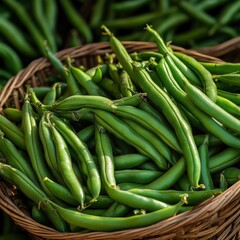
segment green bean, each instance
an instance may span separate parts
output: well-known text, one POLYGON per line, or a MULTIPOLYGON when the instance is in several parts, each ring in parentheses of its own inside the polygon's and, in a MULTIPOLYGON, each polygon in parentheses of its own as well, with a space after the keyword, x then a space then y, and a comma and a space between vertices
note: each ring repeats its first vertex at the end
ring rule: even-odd
POLYGON ((106 96, 106 95, 102 89, 95 83, 89 75, 79 68, 75 67, 71 65, 70 68, 70 70, 73 74, 77 80, 78 82, 84 89, 89 95, 102 96, 106 96))
POLYGON ((239 71, 240 64, 239 63, 225 62, 200 62, 207 70, 213 74, 227 74, 238 73, 239 71))
POLYGON ((99 64, 86 70, 86 74, 87 74, 91 77, 93 81, 97 83, 101 82, 102 78, 106 76, 108 71, 108 64, 102 63, 100 64, 99 64))
POLYGON ((26 197, 30 199, 41 208, 48 217, 54 226, 58 231, 64 232, 68 229, 67 225, 62 219, 47 198, 46 194, 36 185, 24 174, 20 171, 8 165, 0 163, 0 173, 1 177, 2 177, 9 182, 17 186, 26 197))
POLYGON ((78 132, 76 133, 78 137, 81 141, 86 142, 92 137, 94 136, 94 125, 89 125, 78 132))
POLYGON ((213 182, 209 169, 209 152, 208 154, 209 148, 209 135, 206 134, 204 139, 202 143, 198 148, 201 162, 201 178, 200 176, 201 181, 204 185, 206 190, 208 190, 213 189, 214 185, 213 186, 213 182))
POLYGON ((56 27, 57 19, 57 5, 56 0, 52 0, 52 1, 45 0, 44 2, 45 10, 44 8, 45 16, 47 23, 52 31, 54 31, 56 27))
POLYGON ((7 107, 3 109, 3 112, 6 117, 11 121, 16 122, 21 122, 22 118, 22 111, 19 109, 11 107, 7 107))
POLYGON ((185 54, 175 52, 174 54, 182 61, 186 63, 197 75, 201 81, 204 89, 204 93, 214 102, 216 101, 217 94, 217 90, 216 85, 213 80, 211 73, 207 70, 196 60, 192 57, 188 56, 185 54))
POLYGON ((32 89, 35 94, 36 94, 37 98, 42 99, 47 93, 50 89, 50 87, 48 86, 40 86, 42 87, 38 86, 40 87, 33 87, 32 89))
POLYGON ((22 61, 19 56, 15 51, 14 49, 9 46, 9 45, 2 42, 0 42, 0 56, 4 59, 4 63, 5 67, 9 71, 14 75, 18 73, 23 67, 23 65, 22 61))
POLYGON ((141 154, 136 153, 132 153, 130 154, 126 154, 122 155, 114 156, 114 165, 116 170, 120 170, 137 167, 139 165, 144 162, 148 160, 148 157, 145 156, 141 154))
POLYGON ((172 167, 161 176, 152 182, 142 187, 148 189, 163 190, 171 188, 179 179, 184 173, 186 168, 185 161, 185 160, 182 156, 172 167))
POLYGON ((228 185, 232 185, 236 183, 236 182, 240 180, 240 169, 236 167, 229 167, 225 169, 224 169, 222 173, 224 176, 228 185))
POLYGON ((93 201, 95 201, 100 193, 101 185, 100 177, 95 163, 93 159, 92 155, 87 147, 84 142, 81 141, 78 137, 61 119, 57 117, 52 114, 50 114, 50 120, 61 134, 64 138, 65 140, 71 147, 77 156, 77 160, 78 160, 84 173, 84 174, 87 178, 87 183, 89 190, 91 193, 93 197, 93 201))
POLYGON ((137 149, 140 153, 149 157, 157 164, 160 169, 166 169, 167 167, 166 161, 163 161, 161 157, 159 157, 159 154, 153 146, 141 136, 121 120, 112 114, 103 110, 95 109, 94 111, 92 110, 94 114, 96 121, 100 124, 110 132, 114 134, 117 137, 121 139, 137 149))
POLYGON ((72 166, 72 160, 68 149, 67 144, 62 136, 55 127, 51 125, 50 127, 55 145, 56 151, 57 161, 62 178, 74 197, 78 202, 80 204, 79 209, 84 209, 85 208, 84 204, 85 198, 85 193, 84 193, 82 185, 75 174, 75 173, 72 166))
POLYGON ((110 78, 106 77, 105 76, 99 84, 105 91, 108 95, 113 97, 114 99, 118 99, 122 97, 119 87, 119 85, 110 78))
POLYGON ((46 105, 42 108, 58 112, 69 111, 76 111, 84 107, 91 107, 95 108, 106 109, 110 111, 110 112, 114 111, 115 106, 113 102, 113 101, 108 98, 102 96, 94 95, 72 95, 60 101, 55 102, 51 105, 46 105))
POLYGON ((119 77, 120 83, 119 82, 120 86, 120 90, 124 98, 125 97, 130 96, 132 95, 132 91, 135 90, 131 87, 133 86, 131 82, 130 76, 128 74, 125 70, 122 70, 119 77))
POLYGON ((141 227, 145 227, 175 215, 183 204, 183 202, 181 201, 175 205, 166 207, 167 208, 162 209, 146 214, 127 217, 118 217, 114 218, 110 217, 93 216, 81 213, 74 210, 66 209, 58 205, 54 204, 54 205, 58 212, 68 223, 76 225, 90 230, 101 231, 113 231, 129 229, 141 227))
POLYGON ((6 138, 4 136, 3 132, 0 131, 0 151, 4 156, 6 158, 7 164, 11 165, 12 167, 16 168, 22 172, 31 179, 34 183, 38 185, 39 183, 37 178, 34 172, 33 171, 31 164, 20 154, 18 150, 13 143, 6 138))
POLYGON ((35 119, 33 114, 33 110, 27 95, 26 94, 24 101, 24 103, 22 109, 23 115, 22 124, 23 126, 25 139, 26 147, 33 169, 35 172, 37 176, 41 186, 49 197, 51 194, 46 188, 42 180, 46 177, 52 178, 51 174, 48 169, 43 155, 42 153, 43 151, 39 135, 38 125, 35 119))
MULTIPOLYGON (((133 74, 132 60, 126 49, 120 40, 113 35, 105 25, 102 25, 103 34, 108 36, 111 48, 115 54, 116 54, 117 58, 125 71, 127 71, 127 72, 132 80, 134 79, 133 74)), ((144 22, 146 20, 145 18, 144 22)))
POLYGON ((230 114, 234 116, 239 118, 240 116, 240 106, 237 105, 228 99, 220 96, 217 96, 216 104, 230 114))
POLYGON ((71 96, 72 95, 83 95, 84 90, 81 87, 78 83, 75 77, 71 71, 67 71, 66 74, 66 79, 67 85, 71 96))
MULTIPOLYGON (((219 140, 221 139, 219 139, 214 136, 210 134, 208 134, 209 136, 208 143, 209 147, 213 147, 221 145, 223 143, 219 140)), ((194 135, 194 139, 197 146, 199 146, 203 142, 205 138, 205 134, 197 134, 199 135, 194 135)))
POLYGON ((92 28, 94 28, 100 25, 98 24, 101 22, 102 22, 103 17, 104 9, 106 3, 105 0, 98 0, 94 5, 91 12, 91 16, 90 23, 89 23, 92 28))
POLYGON ((57 160, 56 149, 51 132, 48 125, 49 125, 48 121, 46 117, 46 114, 43 114, 40 120, 39 125, 39 135, 40 139, 44 152, 44 154, 47 166, 48 166, 49 170, 57 181, 60 183, 64 183, 64 182, 61 175, 58 162, 57 160))
MULTIPOLYGON (((116 181, 114 171, 115 173, 113 155, 113 151, 111 141, 109 135, 106 131, 98 129, 94 131, 101 131, 101 133, 98 137, 100 138, 98 144, 102 144, 102 148, 104 156, 98 155, 98 160, 100 161, 104 161, 107 167, 105 169, 106 180, 111 187, 116 187, 116 181), (99 160, 100 156, 104 158, 104 160, 99 160), (103 131, 105 132, 102 132, 103 131)), ((98 125, 94 127, 97 128, 101 128, 98 125)), ((96 133, 95 134, 96 136, 96 133)))
POLYGON ((128 182, 124 182, 126 183, 119 183, 118 186, 121 190, 126 190, 126 191, 133 188, 139 188, 144 186, 144 184, 136 183, 128 182))
POLYGON ((103 24, 109 27, 112 27, 120 29, 123 28, 131 28, 137 26, 143 25, 147 22, 151 22, 156 19, 157 19, 163 15, 161 12, 157 11, 149 13, 148 13, 131 16, 122 18, 114 19, 114 21, 110 20, 107 20, 103 22, 103 24))
POLYGON ((184 174, 178 179, 180 180, 178 180, 176 185, 181 189, 179 190, 186 191, 193 191, 193 189, 191 185, 190 181, 187 175, 188 174, 184 174))
POLYGON ((163 172, 157 171, 148 170, 130 169, 127 169, 123 170, 116 170, 115 173, 114 173, 117 184, 125 182, 130 182, 143 184, 147 184, 153 181, 157 178, 163 175, 163 172))
POLYGON ((219 75, 215 74, 213 75, 213 79, 216 81, 218 81, 231 84, 239 86, 240 84, 240 74, 238 73, 230 73, 228 74, 221 74, 219 75))
POLYGON ((53 52, 49 47, 47 43, 46 42, 42 43, 42 44, 44 48, 44 53, 43 51, 44 56, 46 56, 51 63, 53 67, 60 76, 61 78, 67 82, 66 78, 67 78, 66 70, 63 64, 59 58, 57 57, 56 56, 53 52))
POLYGON ((70 1, 61 0, 60 3, 66 16, 69 21, 83 36, 86 42, 87 43, 92 42, 93 38, 92 33, 90 28, 87 24, 84 18, 80 15, 79 15, 77 11, 74 7, 73 3, 70 1))
POLYGON ((103 215, 105 217, 122 217, 126 216, 129 212, 131 208, 123 204, 119 204, 118 202, 114 202, 105 212, 103 215))
POLYGON ((212 174, 223 170, 228 167, 230 167, 239 162, 240 157, 239 154, 240 150, 229 147, 216 154, 211 157, 210 156, 209 165, 210 173, 212 174))
POLYGON ((21 31, 10 21, 1 17, 0 20, 0 30, 3 36, 4 34, 5 38, 7 38, 8 41, 15 49, 24 54, 27 56, 36 56, 36 50, 28 44, 27 40, 21 31))
POLYGON ((54 83, 51 88, 45 96, 42 101, 43 104, 48 105, 52 104, 56 101, 57 97, 57 89, 60 85, 60 83, 58 82, 56 83, 54 83))
POLYGON ((138 52, 130 53, 130 55, 133 61, 138 61, 142 62, 143 61, 150 60, 150 58, 154 58, 156 62, 160 61, 160 59, 164 56, 161 53, 157 52, 148 51, 144 51, 142 52, 138 52))
POLYGON ((200 121, 189 111, 182 105, 179 104, 179 109, 181 110, 181 114, 185 115, 185 118, 187 118, 187 120, 191 126, 193 133, 196 131, 205 132, 206 130, 202 125, 200 121))
POLYGON ((114 100, 113 99, 113 103, 117 106, 126 106, 128 105, 137 107, 135 106, 142 106, 144 104, 145 98, 148 95, 145 93, 137 93, 126 97, 122 97, 118 99, 114 100))
POLYGON ((148 160, 148 161, 145 162, 140 164, 140 165, 137 166, 139 169, 144 170, 159 171, 158 167, 157 166, 154 162, 148 160))
POLYGON ((218 95, 227 99, 231 101, 237 105, 240 105, 240 94, 238 93, 233 93, 221 90, 218 90, 218 95))
POLYGON ((73 196, 71 192, 70 192, 68 188, 52 180, 47 177, 46 176, 43 180, 46 186, 49 190, 54 196, 71 205, 77 207, 79 203, 78 202, 73 196))
POLYGON ((24 150, 26 149, 25 141, 24 138, 24 134, 14 123, 9 120, 4 116, 0 114, 0 128, 3 133, 4 131, 4 133, 9 140, 16 146, 24 150))
POLYGON ((188 205, 194 206, 209 198, 219 194, 222 193, 221 189, 206 190, 198 191, 182 191, 169 189, 165 190, 163 190, 141 189, 136 188, 129 190, 129 191, 140 195, 149 197, 162 201, 166 202, 170 204, 174 204, 178 203, 181 195, 185 193, 188 195, 187 199, 188 205))
MULTIPOLYGON (((200 161, 199 156, 196 145, 194 141, 191 129, 184 119, 180 113, 178 108, 175 104, 166 93, 153 82, 145 70, 134 67, 135 76, 138 81, 140 86, 144 91, 148 93, 148 96, 151 101, 155 103, 157 107, 161 109, 165 116, 168 120, 175 131, 178 139, 182 148, 183 153, 185 160, 187 163, 187 167, 190 180, 193 186, 197 187, 200 176, 200 161)), ((157 69, 158 73, 166 73, 166 70, 164 69, 164 65, 160 65, 162 60, 161 60, 157 69)))
POLYGON ((54 34, 52 34, 50 26, 49 26, 47 21, 44 15, 44 11, 43 7, 44 3, 43 1, 36 0, 34 1, 33 2, 33 10, 34 16, 38 24, 38 25, 49 44, 49 45, 53 52, 56 52, 57 50, 56 42, 55 41, 54 34))
POLYGON ((44 212, 40 209, 39 209, 38 205, 34 204, 32 207, 31 211, 31 215, 32 219, 36 221, 41 224, 45 225, 49 225, 50 223, 49 219, 48 218, 44 212))
POLYGON ((223 190, 221 191, 225 191, 228 187, 228 184, 225 178, 224 174, 221 173, 220 176, 220 184, 219 184, 221 189, 223 190))
POLYGON ((139 8, 140 8, 150 2, 147 0, 139 0, 141 1, 137 0, 138 1, 134 0, 129 2, 130 1, 115 2, 113 6, 113 10, 121 12, 122 11, 130 11, 135 10, 139 8))

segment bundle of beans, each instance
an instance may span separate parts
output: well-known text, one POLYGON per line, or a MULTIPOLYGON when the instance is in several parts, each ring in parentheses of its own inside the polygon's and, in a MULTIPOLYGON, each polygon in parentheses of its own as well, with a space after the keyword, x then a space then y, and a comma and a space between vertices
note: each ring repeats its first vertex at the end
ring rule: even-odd
POLYGON ((81 61, 74 51, 55 55, 45 45, 45 58, 40 59, 21 72, 5 88, 0 97, 4 105, 0 116, 1 142, 0 148, 2 156, 0 166, 1 183, 2 187, 0 205, 3 210, 12 211, 11 217, 27 231, 36 237, 51 239, 77 239, 85 237, 89 239, 112 239, 122 237, 129 239, 161 237, 165 239, 176 239, 197 238, 202 235, 207 239, 226 236, 230 239, 238 238, 238 223, 234 221, 239 217, 239 171, 240 147, 239 134, 240 130, 239 111, 239 87, 238 74, 239 64, 235 63, 199 61, 182 52, 177 52, 167 45, 156 31, 148 25, 145 29, 155 38, 157 49, 137 51, 128 48, 103 25, 103 33, 109 37, 110 49, 99 48, 97 52, 92 45, 87 46, 88 59, 94 51, 95 64, 91 67, 90 61, 81 61), (35 210, 28 214, 24 214, 6 193, 7 186, 16 186, 25 197, 27 206, 35 210), (11 95, 8 90, 16 94, 11 95))

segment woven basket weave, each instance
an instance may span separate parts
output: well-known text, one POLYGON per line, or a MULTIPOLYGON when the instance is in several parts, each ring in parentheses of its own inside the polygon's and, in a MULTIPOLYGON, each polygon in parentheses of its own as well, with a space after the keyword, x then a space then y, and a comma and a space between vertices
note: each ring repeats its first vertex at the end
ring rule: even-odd
MULTIPOLYGON (((23 204, 23 196, 12 186, 0 179, 0 208, 8 214, 14 221, 18 225, 28 233, 32 239, 78 239, 101 240, 124 239, 128 240, 133 239, 160 239, 164 240, 187 239, 202 239, 235 240, 240 239, 240 180, 221 194, 211 199, 205 201, 190 211, 181 214, 147 227, 113 232, 70 233, 62 233, 38 223, 31 218, 26 208, 23 204)), ((0 113, 3 108, 11 106, 21 108, 25 86, 29 84, 34 87, 39 86, 43 86, 47 84, 45 80, 47 76, 57 75, 47 58, 40 58, 33 61, 28 67, 24 69, 9 81, 0 94, 0 113)), ((104 42, 102 43, 90 44, 77 48, 66 49, 57 53, 57 57, 64 62, 68 56, 75 59, 76 63, 89 67, 96 65, 96 56, 112 52, 109 43, 104 42)), ((122 42, 129 52, 142 51, 148 50, 157 51, 155 43, 137 42, 122 42)), ((174 50, 183 52, 194 57, 199 60, 204 61, 214 61, 218 62, 223 60, 217 58, 181 48, 176 46, 171 46, 174 50)))

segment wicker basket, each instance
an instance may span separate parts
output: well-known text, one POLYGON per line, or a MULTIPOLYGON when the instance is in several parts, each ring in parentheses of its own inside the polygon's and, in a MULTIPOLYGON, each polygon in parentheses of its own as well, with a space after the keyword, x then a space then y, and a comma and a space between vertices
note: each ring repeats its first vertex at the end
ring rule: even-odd
MULTIPOLYGON (((190 211, 181 214, 147 227, 113 232, 68 233, 61 233, 49 227, 39 224, 30 217, 27 210, 23 204, 21 193, 5 182, 0 178, 0 208, 8 214, 14 221, 18 225, 28 233, 32 239, 99 239, 109 240, 116 239, 160 239, 164 240, 177 239, 208 239, 235 240, 240 239, 240 180, 221 194, 214 198, 205 201, 190 211)), ((26 84, 34 86, 41 86, 46 85, 46 77, 56 74, 48 60, 45 58, 40 58, 33 61, 28 67, 24 69, 11 79, 0 94, 0 110, 8 106, 21 107, 26 84)), ((87 67, 95 66, 96 60, 96 56, 111 52, 109 43, 104 42, 102 43, 91 44, 76 48, 66 49, 57 53, 57 55, 63 62, 69 55, 76 60, 77 64, 82 64, 87 67)), ((156 45, 153 43, 137 42, 123 42, 129 52, 151 50, 156 52, 156 45)), ((200 60, 213 61, 221 61, 220 59, 174 46, 172 46, 174 50, 186 53, 200 60)))

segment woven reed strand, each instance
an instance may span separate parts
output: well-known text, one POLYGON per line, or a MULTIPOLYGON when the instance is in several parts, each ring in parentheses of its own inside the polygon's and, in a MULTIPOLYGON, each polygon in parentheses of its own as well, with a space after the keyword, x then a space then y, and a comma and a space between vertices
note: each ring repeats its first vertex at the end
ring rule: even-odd
MULTIPOLYGON (((128 240, 139 239, 185 240, 189 239, 218 240, 233 240, 240 239, 240 180, 221 194, 214 198, 205 201, 190 211, 178 215, 147 227, 113 232, 68 233, 61 233, 49 227, 40 224, 32 219, 26 210, 18 200, 22 198, 21 194, 12 191, 11 187, 0 178, 0 208, 8 214, 14 221, 18 225, 28 233, 32 239, 38 240, 49 239, 56 239, 60 240, 73 239, 105 240, 124 239, 128 240)), ((46 77, 56 74, 48 60, 45 58, 39 58, 30 63, 28 67, 19 72, 16 76, 9 80, 7 84, 0 94, 0 110, 9 106, 21 108, 24 91, 27 83, 34 87, 46 85, 46 77)), ((95 43, 76 48, 65 49, 57 53, 58 58, 64 62, 69 56, 75 60, 77 64, 81 64, 87 67, 95 66, 96 62, 96 56, 112 52, 108 42, 102 43, 95 43)), ((123 42, 129 52, 140 51, 157 51, 155 43, 139 42, 123 42)), ((212 61, 217 62, 221 61, 220 59, 175 46, 172 46, 174 50, 186 53, 202 61, 212 61)))

